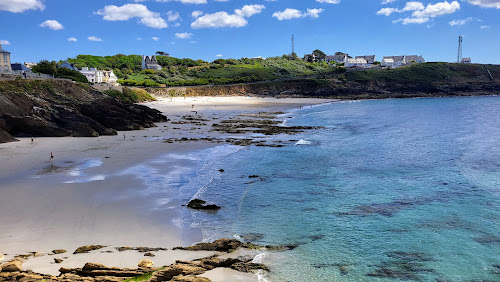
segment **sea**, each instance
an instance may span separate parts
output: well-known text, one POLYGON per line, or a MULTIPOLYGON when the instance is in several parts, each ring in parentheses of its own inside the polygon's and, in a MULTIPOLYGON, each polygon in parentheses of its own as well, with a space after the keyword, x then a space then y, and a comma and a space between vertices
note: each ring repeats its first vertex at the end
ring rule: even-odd
POLYGON ((272 271, 258 275, 264 281, 500 281, 500 96, 431 98, 340 101, 292 110, 279 116, 283 126, 313 126, 321 127, 294 135, 255 136, 291 144, 280 148, 268 147, 222 145, 189 153, 181 152, 160 155, 156 159, 129 169, 122 174, 137 174, 155 195, 157 207, 172 205, 179 213, 172 221, 185 233, 186 244, 229 237, 262 245, 289 245, 291 250, 282 251, 260 250, 254 261, 266 264, 272 271), (221 206, 217 212, 197 211, 178 207, 196 198, 221 206))
POLYGON ((261 275, 262 280, 275 281, 500 281, 500 96, 482 97, 434 98, 344 101, 297 109, 280 116, 286 126, 318 126, 322 128, 291 136, 268 137, 296 141, 294 145, 280 148, 248 146, 244 147, 225 145, 198 152, 198 166, 180 187, 178 195, 183 202, 196 197, 223 207, 217 212, 213 213, 186 210, 182 217, 183 224, 200 231, 205 242, 227 236, 264 245, 293 245, 295 249, 281 252, 263 251, 255 260, 269 265, 271 272, 261 275))

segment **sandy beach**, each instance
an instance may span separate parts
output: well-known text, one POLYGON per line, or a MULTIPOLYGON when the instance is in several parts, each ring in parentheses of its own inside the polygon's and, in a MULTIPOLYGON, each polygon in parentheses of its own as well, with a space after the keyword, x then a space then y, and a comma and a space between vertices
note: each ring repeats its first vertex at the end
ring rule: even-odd
MULTIPOLYGON (((163 247, 171 250, 156 252, 153 260, 157 266, 170 264, 178 260, 192 260, 210 255, 214 252, 171 251, 172 247, 189 245, 204 240, 199 230, 180 228, 179 213, 183 204, 172 199, 172 193, 178 193, 179 189, 164 189, 186 180, 184 172, 191 171, 200 159, 196 153, 217 146, 215 142, 205 142, 202 138, 227 138, 227 133, 212 130, 212 125, 222 119, 231 119, 243 114, 278 113, 309 105, 330 102, 329 100, 311 99, 287 99, 236 97, 198 97, 194 98, 161 98, 145 105, 159 110, 169 118, 170 122, 158 123, 158 127, 137 131, 119 132, 117 136, 103 136, 95 138, 74 138, 70 137, 50 138, 20 138, 18 142, 0 144, 0 254, 5 254, 5 262, 17 255, 31 252, 48 253, 55 249, 66 249, 69 253, 51 256, 45 255, 27 260, 22 267, 40 273, 57 275, 59 267, 82 267, 85 262, 95 262, 115 267, 137 267, 137 263, 145 257, 136 251, 116 252, 115 247, 130 246, 163 247), (77 247, 92 244, 106 245, 106 248, 88 254, 70 255, 77 247), (182 138, 196 139, 196 142, 165 142, 166 139, 178 140, 182 138), (60 265, 53 262, 55 257, 65 259, 60 265), (196 117, 196 122, 185 122, 188 116, 196 117), (54 160, 50 161, 50 152, 54 153, 54 160)), ((216 269, 205 274, 214 281, 250 280, 248 275, 234 271, 216 269)))

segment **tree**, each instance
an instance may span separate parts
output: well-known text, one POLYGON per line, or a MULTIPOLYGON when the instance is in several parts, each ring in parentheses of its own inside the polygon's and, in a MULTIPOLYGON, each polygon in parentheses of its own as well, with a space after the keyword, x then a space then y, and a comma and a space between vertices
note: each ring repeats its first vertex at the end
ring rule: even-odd
POLYGON ((156 54, 162 56, 166 55, 165 54, 165 52, 161 51, 156 51, 156 54))
POLYGON ((317 60, 322 60, 326 59, 326 54, 320 50, 318 49, 317 49, 313 51, 313 53, 317 58, 317 60))
POLYGON ((55 75, 57 72, 56 62, 54 61, 50 62, 47 60, 42 60, 36 65, 32 67, 32 72, 39 73, 47 74, 51 75, 55 75))
POLYGON ((340 52, 336 52, 335 55, 346 55, 346 53, 340 52))

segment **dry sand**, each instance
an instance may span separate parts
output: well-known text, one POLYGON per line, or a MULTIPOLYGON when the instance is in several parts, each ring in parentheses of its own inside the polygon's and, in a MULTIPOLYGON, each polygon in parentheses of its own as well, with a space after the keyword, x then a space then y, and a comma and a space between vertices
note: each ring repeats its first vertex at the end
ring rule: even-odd
MULTIPOLYGON (((42 273, 57 274, 59 267, 81 267, 86 262, 90 261, 118 267, 136 267, 138 262, 145 257, 135 251, 118 252, 113 249, 120 246, 172 247, 190 244, 202 240, 200 231, 180 229, 178 219, 182 203, 172 201, 170 196, 160 189, 155 190, 141 176, 142 164, 159 162, 158 156, 171 154, 184 155, 217 145, 204 142, 172 143, 163 142, 165 138, 220 137, 222 133, 210 131, 211 125, 215 121, 245 113, 276 112, 330 101, 315 99, 285 99, 238 97, 197 97, 165 99, 144 104, 163 112, 172 121, 165 123, 158 123, 158 127, 139 131, 119 132, 118 136, 103 136, 96 138, 36 138, 32 144, 30 138, 21 138, 19 142, 0 144, 0 253, 5 254, 5 260, 11 259, 14 255, 35 252, 49 253, 54 249, 66 249, 69 253, 33 258, 24 263, 24 268, 42 273), (185 116, 195 114, 209 120, 205 125, 171 124, 185 116), (78 246, 100 244, 110 247, 88 254, 71 255, 78 246), (52 262, 57 258, 69 257, 59 265, 52 262), (50 152, 54 152, 54 162, 49 162, 50 152), (114 253, 101 253, 108 250, 114 253)), ((173 263, 175 259, 188 260, 211 255, 205 252, 159 251, 153 259, 156 266, 173 263)), ((155 187, 178 181, 183 169, 190 169, 192 162, 181 158, 177 160, 170 158, 169 167, 176 167, 161 177, 155 187)), ((215 281, 248 281, 248 276, 228 269, 217 269, 205 275, 215 281)))

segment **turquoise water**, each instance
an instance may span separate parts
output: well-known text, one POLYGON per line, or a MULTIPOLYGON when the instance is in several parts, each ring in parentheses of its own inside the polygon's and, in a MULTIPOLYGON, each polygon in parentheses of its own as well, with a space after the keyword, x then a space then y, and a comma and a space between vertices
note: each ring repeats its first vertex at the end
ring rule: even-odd
POLYGON ((205 240, 231 236, 250 238, 259 244, 299 244, 294 250, 278 253, 265 253, 259 258, 272 267, 267 279, 273 281, 389 281, 393 280, 452 281, 484 280, 500 281, 500 96, 456 98, 381 100, 336 103, 303 109, 284 116, 288 125, 305 125, 324 126, 324 129, 306 132, 297 136, 276 138, 307 140, 310 144, 279 148, 222 146, 211 151, 211 156, 190 183, 182 188, 181 198, 199 197, 224 207, 216 213, 187 212, 184 216, 191 227, 200 228, 205 240), (260 176, 250 180, 249 175, 260 176))

